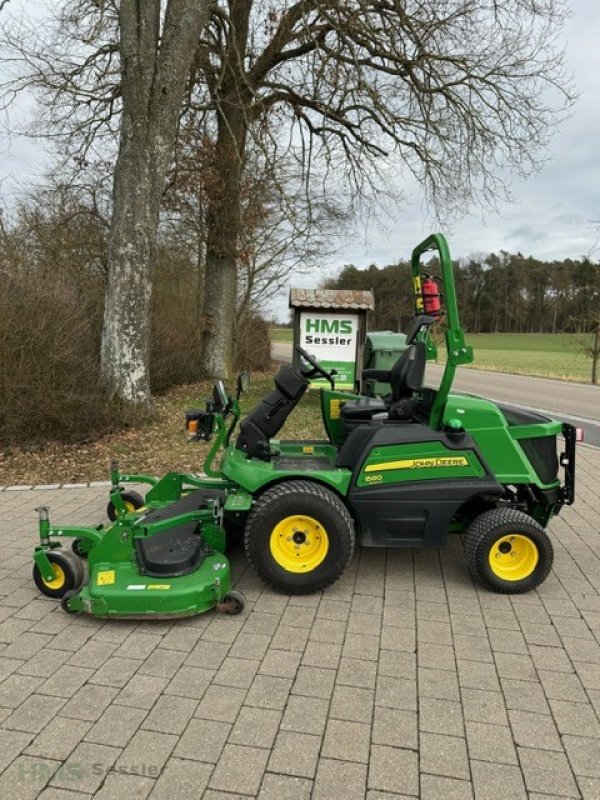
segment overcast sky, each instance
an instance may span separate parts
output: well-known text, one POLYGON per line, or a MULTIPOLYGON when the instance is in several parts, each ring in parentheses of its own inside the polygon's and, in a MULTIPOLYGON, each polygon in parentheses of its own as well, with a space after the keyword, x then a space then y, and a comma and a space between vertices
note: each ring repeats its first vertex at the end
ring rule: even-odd
MULTIPOLYGON (((551 142, 548 162, 541 172, 523 181, 516 179, 512 185, 514 201, 483 217, 478 212, 454 222, 443 231, 449 236, 451 252, 458 257, 472 253, 505 250, 547 259, 579 256, 592 252, 597 236, 592 220, 600 220, 600 0, 570 0, 573 15, 565 30, 568 63, 574 74, 580 96, 571 118, 562 124, 551 142)), ((325 273, 335 273, 343 264, 352 263, 360 267, 373 263, 383 265, 409 256, 411 249, 435 227, 427 213, 419 187, 408 182, 398 188, 408 200, 393 220, 386 220, 385 230, 373 223, 351 240, 343 242, 333 257, 327 259, 318 275, 293 277, 292 284, 308 286, 317 285, 325 273)), ((2 194, 13 191, 16 185, 26 186, 37 180, 43 170, 46 154, 43 144, 13 137, 10 142, 0 133, 0 174, 4 179, 2 194)), ((274 299, 273 308, 280 315, 286 316, 287 297, 274 299)), ((594 258, 600 258, 600 248, 593 252, 594 258)))

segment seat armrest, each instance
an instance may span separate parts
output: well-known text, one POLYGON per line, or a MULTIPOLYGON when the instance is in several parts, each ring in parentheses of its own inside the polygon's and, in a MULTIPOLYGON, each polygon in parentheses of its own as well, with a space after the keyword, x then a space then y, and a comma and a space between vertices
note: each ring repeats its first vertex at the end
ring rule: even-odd
POLYGON ((391 373, 391 370, 367 369, 362 371, 362 380, 372 380, 385 382, 389 382, 391 373))

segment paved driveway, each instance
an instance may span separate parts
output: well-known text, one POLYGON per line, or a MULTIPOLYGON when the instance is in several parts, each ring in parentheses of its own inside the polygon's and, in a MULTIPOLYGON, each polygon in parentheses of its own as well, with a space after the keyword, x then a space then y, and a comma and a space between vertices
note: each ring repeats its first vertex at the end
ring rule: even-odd
POLYGON ((359 551, 344 578, 323 595, 292 599, 265 590, 237 555, 234 574, 249 600, 245 614, 236 618, 210 614, 177 622, 105 622, 63 614, 56 602, 39 596, 30 577, 36 505, 51 504, 54 520, 95 522, 103 516, 106 488, 0 491, 0 771, 0 798, 58 800, 162 798, 264 798, 298 800, 304 798, 389 800, 412 797, 436 800, 600 797, 600 451, 580 448, 578 503, 551 525, 557 555, 554 572, 539 592, 512 599, 476 589, 467 575, 458 539, 442 552, 359 551))

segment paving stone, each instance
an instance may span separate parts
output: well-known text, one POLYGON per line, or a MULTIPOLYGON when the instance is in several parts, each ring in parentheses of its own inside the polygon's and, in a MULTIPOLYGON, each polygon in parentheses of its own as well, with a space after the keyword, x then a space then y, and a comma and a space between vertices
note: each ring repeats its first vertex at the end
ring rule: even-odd
POLYGON ((556 647, 544 647, 531 645, 529 648, 532 660, 536 668, 568 673, 574 671, 572 663, 564 649, 556 647))
MULTIPOLYGON (((165 695, 175 695, 175 696, 199 700, 203 697, 214 676, 214 671, 198 667, 181 666, 164 690, 165 695)), ((164 679, 156 679, 163 681, 164 679)), ((147 676, 140 676, 143 678, 147 676)))
POLYGON ((572 768, 576 776, 600 777, 600 741, 596 738, 589 738, 578 736, 567 735, 562 737, 562 741, 572 768))
POLYGON ((409 710, 416 710, 417 706, 417 686, 416 681, 379 675, 377 679, 375 698, 375 704, 379 706, 409 710))
POLYGON ((342 658, 338 668, 337 683, 344 685, 365 688, 375 688, 377 669, 377 663, 365 660, 349 658, 342 658))
POLYGON ((366 722, 370 723, 373 715, 374 697, 375 694, 373 690, 353 687, 349 687, 337 685, 334 690, 329 713, 332 718, 342 719, 360 722, 366 722))
POLYGON ((318 735, 322 735, 325 729, 329 708, 329 701, 318 698, 306 697, 299 695, 290 695, 281 724, 281 729, 318 735))
POLYGON ((294 682, 292 690, 293 693, 303 695, 325 699, 329 699, 332 696, 336 675, 335 671, 301 666, 294 682))
POLYGON ((521 770, 516 766, 501 764, 495 764, 482 761, 470 760, 474 793, 476 800, 528 800, 521 770))
POLYGON ((552 716, 527 712, 510 711, 509 716, 514 738, 516 744, 525 747, 537 748, 545 750, 554 750, 562 752, 562 745, 552 716))
POLYGON ((270 757, 268 765, 269 771, 309 778, 314 778, 321 742, 321 737, 305 734, 285 731, 281 731, 278 735, 270 757))
POLYGON ((151 675, 156 677, 169 678, 173 677, 186 658, 186 652, 156 648, 150 655, 141 665, 136 661, 136 669, 142 675, 151 675))
POLYGON ((4 679, 0 684, 0 707, 15 709, 28 697, 36 691, 43 682, 41 679, 30 676, 19 675, 13 674, 4 679))
POLYGON ((539 670, 539 677, 547 698, 550 700, 559 700, 577 703, 587 703, 587 698, 579 677, 573 673, 560 673, 549 671, 539 670))
POLYGON ((419 709, 420 713, 419 720, 420 729, 427 732, 444 734, 456 736, 464 736, 464 729, 462 708, 459 703, 431 698, 420 698, 419 703, 419 709))
POLYGON ((133 675, 145 665, 140 666, 140 662, 132 659, 128 659, 111 657, 89 678, 89 683, 99 684, 121 688, 125 686, 133 675))
POLYGON ((91 800, 91 795, 54 787, 47 787, 37 796, 37 800, 91 800))
POLYGON ((508 726, 490 724, 471 721, 466 721, 467 740, 470 758, 482 761, 489 761, 497 763, 518 764, 517 756, 511 730, 508 726))
POLYGON ((252 683, 260 665, 259 661, 228 657, 222 662, 213 679, 214 684, 218 684, 243 688, 249 688, 252 683))
POLYGON ((494 658, 498 675, 502 678, 510 678, 538 682, 538 678, 536 669, 530 656, 528 655, 494 652, 494 658))
MULTIPOLYGON (((8 731, 0 727, 0 772, 6 768, 15 757, 21 753, 33 739, 33 734, 22 732, 8 731)), ((44 756, 52 757, 44 753, 44 756)))
POLYGON ((336 669, 339 663, 342 647, 338 644, 332 644, 321 642, 314 642, 309 640, 302 657, 302 664, 306 666, 312 666, 322 668, 336 669))
POLYGON ((193 797, 201 797, 208 783, 212 770, 212 766, 195 761, 185 760, 172 757, 167 763, 155 784, 150 796, 154 800, 187 800, 193 797))
POLYGON ((80 688, 74 696, 61 708, 61 715, 67 717, 82 720, 95 721, 101 717, 104 711, 110 704, 118 693, 118 689, 114 687, 102 686, 94 686, 89 684, 80 688))
POLYGON ((369 758, 370 726, 365 723, 352 722, 330 719, 327 724, 322 750, 322 756, 342 760, 367 763, 369 758))
POLYGON ((231 731, 232 725, 225 722, 209 721, 192 718, 183 734, 179 738, 173 754, 182 759, 194 759, 215 764, 218 760, 231 731))
POLYGON ((490 692, 482 690, 465 688, 462 692, 462 700, 465 719, 475 721, 501 725, 508 723, 506 710, 503 695, 499 692, 490 692))
POLYGON ((363 800, 365 796, 367 765, 338 761, 324 758, 319 761, 315 780, 313 796, 314 800, 330 800, 340 794, 340 787, 343 787, 343 793, 345 800, 363 800))
POLYGON ((192 666, 207 669, 218 669, 220 665, 226 656, 229 650, 229 645, 215 642, 211 642, 209 647, 205 641, 200 640, 188 655, 185 661, 186 666, 192 666))
POLYGON ((76 746, 80 743, 91 727, 91 722, 73 719, 67 719, 58 715, 49 722, 31 743, 27 749, 26 754, 62 761, 66 760, 76 746))
POLYGON ((100 718, 85 736, 86 740, 100 744, 104 744, 122 747, 126 746, 147 715, 145 710, 124 706, 110 705, 100 718))
POLYGON ((144 729, 153 730, 165 733, 181 734, 194 714, 198 701, 174 696, 162 696, 158 700, 144 721, 142 726, 144 729))
POLYGON ((0 776, 0 798, 14 798, 18 800, 34 800, 42 789, 46 786, 61 766, 60 762, 29 756, 19 756, 0 776))
POLYGON ((596 715, 592 707, 587 704, 577 702, 569 702, 561 700, 551 700, 550 704, 555 722, 560 735, 569 734, 600 739, 600 724, 596 715))
POLYGON ((416 712, 375 707, 372 734, 372 743, 417 750, 418 746, 418 729, 416 712))
POLYGON ((236 793, 256 795, 259 789, 269 754, 267 750, 239 745, 227 744, 210 779, 210 788, 236 793))
POLYGON ((418 686, 420 695, 441 699, 456 701, 460 701, 460 696, 458 680, 456 674, 447 670, 439 670, 428 668, 421 668, 418 672, 418 686))
POLYGON ((233 687, 215 686, 209 686, 202 699, 196 708, 194 716, 207 720, 213 720, 227 722, 234 722, 246 696, 246 690, 233 687))
POLYGON ((66 662, 71 657, 71 653, 67 651, 44 649, 18 668, 18 674, 36 676, 40 678, 50 677, 56 673, 66 662))
POLYGON ((420 740, 420 771, 428 774, 459 778, 468 780, 470 776, 465 739, 458 737, 427 733, 422 733, 420 740))
POLYGON ((163 637, 155 634, 141 632, 136 630, 129 635, 118 648, 115 648, 114 656, 118 657, 134 659, 143 661, 149 657, 154 650, 162 644, 164 645, 163 637))
POLYGON ((256 747, 271 748, 276 737, 281 719, 281 712, 276 710, 253 707, 243 705, 238 716, 229 738, 230 743, 247 745, 256 747))
POLYGON ((229 653, 229 657, 237 658, 260 661, 263 659, 271 640, 271 636, 264 634, 248 634, 240 633, 236 639, 229 653))
POLYGON ((418 661, 419 667, 437 669, 456 670, 456 658, 453 646, 432 644, 421 644, 418 650, 418 661))
POLYGON ((115 703, 136 708, 149 710, 154 704, 157 698, 163 691, 168 684, 168 679, 151 676, 147 675, 135 674, 127 683, 116 696, 115 703))
POLYGON ((279 710, 283 710, 286 704, 292 685, 292 679, 281 678, 264 675, 257 675, 254 680, 247 695, 245 702, 249 705, 279 710))
POLYGON ((178 742, 178 737, 174 735, 144 730, 138 730, 134 735, 119 757, 115 765, 116 770, 124 772, 131 772, 135 770, 139 773, 150 775, 158 775, 178 742))
POLYGON ((380 641, 379 636, 359 634, 346 634, 341 656, 349 658, 354 658, 377 661, 379 650, 380 641))
POLYGON ((2 650, 2 657, 20 659, 26 661, 34 656, 49 644, 51 640, 50 636, 34 633, 24 632, 2 650))
POLYGON ((113 766, 122 750, 117 748, 85 742, 80 742, 64 764, 51 780, 51 785, 58 787, 92 793, 96 792, 113 766))
MULTIPOLYGON (((502 678, 501 683, 507 709, 537 713, 550 714, 550 709, 541 684, 536 682, 513 679, 502 678)), ((552 673, 556 675, 563 675, 563 673, 552 673)))
POLYGON ((39 733, 58 712, 65 703, 64 699, 35 694, 28 697, 2 724, 6 729, 23 731, 34 733, 39 733))
POLYGON ((292 651, 269 649, 266 654, 259 668, 259 673, 278 677, 291 678, 295 678, 300 664, 301 654, 297 652, 292 651))
POLYGON ((265 773, 261 788, 258 795, 258 800, 311 800, 313 781, 306 779, 293 776, 265 773))
POLYGON ((155 780, 151 777, 132 774, 120 773, 115 773, 111 772, 107 776, 102 786, 94 796, 94 800, 121 800, 125 797, 134 800, 145 800, 155 786, 155 780))
POLYGON ((527 789, 531 792, 536 791, 547 793, 556 793, 570 797, 579 797, 579 792, 566 756, 561 752, 553 752, 519 747, 518 751, 527 789))
POLYGON ((471 783, 468 781, 434 775, 423 774, 421 777, 421 785, 420 800, 449 800, 472 800, 473 796, 471 783))
POLYGON ((282 625, 277 630, 271 642, 271 647, 276 649, 293 651, 302 653, 308 640, 309 633, 309 629, 300 629, 282 625))
POLYGON ((378 745, 373 745, 371 749, 371 755, 369 766, 368 784, 369 788, 402 794, 419 795, 418 760, 417 752, 378 745))

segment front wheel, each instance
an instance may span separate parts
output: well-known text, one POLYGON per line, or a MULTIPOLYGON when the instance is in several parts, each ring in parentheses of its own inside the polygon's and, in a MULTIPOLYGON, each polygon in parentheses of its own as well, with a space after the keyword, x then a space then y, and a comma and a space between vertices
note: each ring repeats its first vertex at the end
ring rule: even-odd
POLYGON ((247 557, 261 579, 277 591, 289 594, 306 594, 322 590, 339 578, 350 561, 354 546, 354 530, 352 518, 339 496, 321 484, 298 480, 279 484, 268 490, 257 500, 248 519, 245 534, 245 546, 247 557))
MULTIPOLYGON (((144 506, 144 498, 137 492, 132 490, 120 492, 127 513, 135 512, 144 506)), ((112 501, 109 501, 106 511, 108 517, 110 521, 114 522, 117 517, 116 509, 112 501)))
POLYGON ((484 586, 493 591, 506 594, 523 593, 535 588, 545 580, 552 567, 554 556, 552 543, 542 527, 526 513, 512 508, 495 508, 476 517, 467 530, 464 542, 466 558, 471 574, 484 586))
POLYGON ((33 576, 35 584, 44 595, 55 598, 61 598, 71 591, 77 589, 81 586, 84 576, 83 568, 78 558, 71 552, 60 548, 47 551, 47 557, 53 569, 53 577, 50 581, 43 577, 37 565, 33 566, 33 576))

